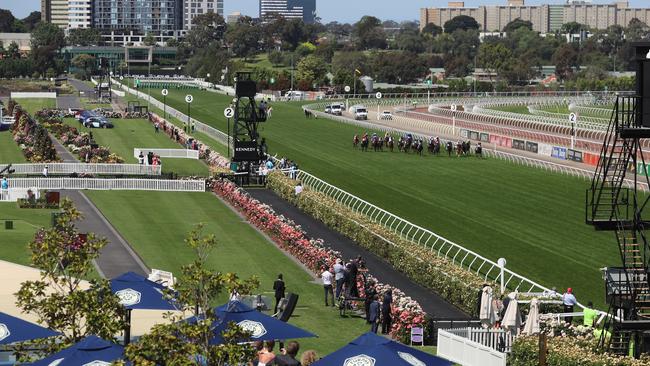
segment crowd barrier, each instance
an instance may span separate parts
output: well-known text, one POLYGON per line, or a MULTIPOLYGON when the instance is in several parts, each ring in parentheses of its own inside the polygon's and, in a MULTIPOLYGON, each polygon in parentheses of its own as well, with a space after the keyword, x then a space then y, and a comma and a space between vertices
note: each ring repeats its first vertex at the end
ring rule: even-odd
MULTIPOLYGON (((42 175, 46 166, 49 174, 73 174, 114 175, 136 175, 157 176, 161 175, 161 166, 147 166, 136 164, 97 164, 75 163, 41 163, 39 164, 12 164, 11 168, 15 170, 14 174, 23 175, 42 175)), ((7 165, 0 164, 0 171, 4 169, 7 165)))
POLYGON ((170 180, 148 179, 107 179, 85 178, 12 178, 8 180, 9 188, 43 189, 52 190, 135 190, 160 191, 204 192, 206 185, 204 180, 170 180))
POLYGON ((134 148, 133 153, 135 158, 138 158, 141 152, 145 157, 150 152, 162 158, 179 158, 194 159, 199 160, 199 150, 177 149, 170 149, 134 148))
POLYGON ((467 337, 452 333, 453 330, 444 330, 440 329, 438 332, 437 355, 456 363, 466 366, 507 366, 507 353, 498 351, 492 347, 484 345, 467 337))

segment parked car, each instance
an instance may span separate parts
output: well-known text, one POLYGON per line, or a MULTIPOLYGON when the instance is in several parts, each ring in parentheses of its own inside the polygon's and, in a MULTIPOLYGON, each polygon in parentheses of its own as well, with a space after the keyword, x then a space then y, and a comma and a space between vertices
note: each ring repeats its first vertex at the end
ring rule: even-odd
POLYGON ((350 113, 354 116, 355 120, 367 120, 368 114, 366 107, 362 105, 355 105, 350 108, 350 113))
POLYGON ((331 105, 331 113, 334 115, 338 115, 338 116, 342 115, 343 108, 342 107, 340 104, 335 104, 331 105))
POLYGON ((327 105, 325 108, 324 112, 330 114, 332 113, 332 107, 331 105, 327 105))
POLYGON ((392 113, 389 111, 384 111, 379 114, 378 119, 383 120, 392 120, 393 118, 392 113))
POLYGON ((90 117, 83 122, 83 125, 88 128, 112 128, 114 127, 112 123, 108 120, 104 118, 100 117, 90 117))

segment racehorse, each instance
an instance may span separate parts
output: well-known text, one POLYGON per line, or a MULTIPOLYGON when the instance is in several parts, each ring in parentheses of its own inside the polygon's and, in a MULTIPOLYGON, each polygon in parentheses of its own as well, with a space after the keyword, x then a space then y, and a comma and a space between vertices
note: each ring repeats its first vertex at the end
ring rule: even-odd
POLYGON ((446 150, 448 154, 449 158, 450 157, 453 149, 453 143, 450 141, 449 140, 446 144, 446 150))
POLYGON ((389 148, 392 153, 394 149, 394 142, 392 136, 389 136, 389 141, 388 139, 387 145, 389 148))
POLYGON ((362 138, 361 143, 361 147, 362 151, 366 151, 368 150, 369 140, 366 134, 362 138))
POLYGON ((463 143, 459 140, 456 145, 456 152, 457 156, 459 156, 463 154, 463 143))
POLYGON ((357 148, 359 143, 359 139, 358 135, 355 134, 353 138, 353 148, 357 148))
POLYGON ((421 156, 422 156, 423 148, 423 141, 420 139, 419 139, 416 144, 415 150, 417 150, 417 153, 421 156))
POLYGON ((432 154, 434 153, 435 145, 435 140, 431 137, 429 140, 427 149, 430 154, 432 154))
POLYGON ((373 149, 376 153, 380 148, 380 141, 379 137, 375 134, 373 134, 371 143, 372 142, 373 149))

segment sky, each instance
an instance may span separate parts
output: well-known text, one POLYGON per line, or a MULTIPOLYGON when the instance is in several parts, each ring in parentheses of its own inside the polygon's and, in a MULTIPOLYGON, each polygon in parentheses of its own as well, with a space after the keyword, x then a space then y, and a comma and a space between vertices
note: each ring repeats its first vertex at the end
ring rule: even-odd
MULTIPOLYGON (((446 5, 447 0, 401 0, 397 2, 393 0, 317 0, 317 13, 325 23, 332 21, 353 23, 365 15, 372 15, 384 20, 390 19, 398 21, 419 19, 419 8, 446 5)), ((0 8, 9 9, 19 18, 25 17, 32 11, 40 10, 40 0, 0 0, 0 8)), ((228 14, 235 11, 240 11, 246 15, 257 17, 259 12, 259 0, 225 0, 225 13, 228 14)), ((465 6, 505 4, 507 0, 465 0, 465 6)), ((562 4, 564 0, 527 0, 526 4, 562 4)), ((630 7, 645 7, 649 6, 648 0, 630 0, 630 7)), ((593 1, 613 4, 614 0, 609 1, 593 1)))

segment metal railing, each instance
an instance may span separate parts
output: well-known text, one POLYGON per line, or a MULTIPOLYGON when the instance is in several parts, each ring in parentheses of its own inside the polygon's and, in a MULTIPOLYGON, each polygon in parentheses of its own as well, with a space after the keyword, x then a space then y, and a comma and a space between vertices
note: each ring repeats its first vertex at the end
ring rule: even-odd
MULTIPOLYGON (((15 170, 14 174, 23 175, 42 175, 44 168, 48 167, 48 174, 74 174, 113 175, 130 175, 157 176, 161 175, 161 166, 150 166, 135 164, 97 164, 75 163, 41 163, 39 164, 12 164, 12 169, 15 170)), ((0 170, 3 170, 7 165, 0 164, 0 170)))
POLYGON ((145 156, 150 152, 162 158, 179 158, 194 159, 199 160, 199 150, 177 149, 139 148, 134 148, 134 157, 138 159, 140 152, 145 156))
POLYGON ((437 352, 438 356, 445 358, 453 362, 466 366, 506 366, 507 362, 507 354, 496 349, 471 340, 463 335, 458 335, 451 332, 451 330, 443 330, 438 330, 437 352))
POLYGON ((8 182, 10 188, 46 189, 51 190, 131 190, 164 191, 199 192, 205 192, 206 184, 204 180, 170 180, 148 179, 107 179, 85 178, 11 178, 8 182))
POLYGON ((457 328, 445 329, 444 331, 467 339, 498 351, 507 353, 511 352, 513 342, 515 337, 512 333, 502 329, 489 329, 468 327, 466 328, 457 328))

